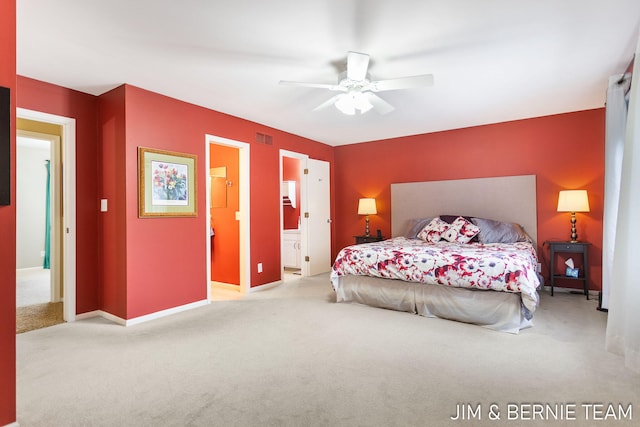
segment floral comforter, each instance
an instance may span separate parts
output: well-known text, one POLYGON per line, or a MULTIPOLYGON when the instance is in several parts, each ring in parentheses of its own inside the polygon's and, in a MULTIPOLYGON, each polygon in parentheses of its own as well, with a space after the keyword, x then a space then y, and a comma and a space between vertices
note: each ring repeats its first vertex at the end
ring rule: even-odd
POLYGON ((520 293, 523 304, 532 314, 538 305, 538 295, 536 290, 540 283, 536 273, 537 257, 533 245, 525 241, 511 244, 497 243, 488 244, 470 243, 465 244, 444 242, 428 243, 418 239, 408 239, 404 237, 397 237, 385 241, 349 246, 342 249, 337 256, 331 271, 331 279, 334 289, 336 289, 338 277, 348 275, 363 275, 429 284, 436 284, 476 289, 520 293))

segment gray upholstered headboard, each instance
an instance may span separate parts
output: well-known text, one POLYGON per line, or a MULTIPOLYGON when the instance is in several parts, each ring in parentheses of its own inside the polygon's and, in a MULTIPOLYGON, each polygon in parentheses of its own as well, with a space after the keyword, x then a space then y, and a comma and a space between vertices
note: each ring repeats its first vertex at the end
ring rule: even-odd
POLYGON ((391 205, 392 237, 404 235, 407 229, 408 221, 417 218, 423 218, 441 215, 463 215, 519 223, 537 244, 536 175, 516 176, 438 181, 403 183, 391 183, 391 205))

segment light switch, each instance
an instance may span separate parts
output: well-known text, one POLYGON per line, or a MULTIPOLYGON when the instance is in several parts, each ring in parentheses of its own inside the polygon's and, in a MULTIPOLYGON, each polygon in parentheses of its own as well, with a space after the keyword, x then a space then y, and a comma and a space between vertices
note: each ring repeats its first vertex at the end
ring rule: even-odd
POLYGON ((100 204, 100 211, 103 212, 107 212, 107 199, 101 199, 100 204))

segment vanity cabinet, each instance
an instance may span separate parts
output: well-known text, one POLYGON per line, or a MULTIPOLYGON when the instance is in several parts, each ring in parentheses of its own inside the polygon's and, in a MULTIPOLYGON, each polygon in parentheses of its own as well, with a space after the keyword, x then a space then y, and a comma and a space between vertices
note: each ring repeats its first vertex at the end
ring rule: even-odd
POLYGON ((284 230, 282 241, 282 255, 284 267, 295 268, 301 268, 301 251, 300 230, 284 230))

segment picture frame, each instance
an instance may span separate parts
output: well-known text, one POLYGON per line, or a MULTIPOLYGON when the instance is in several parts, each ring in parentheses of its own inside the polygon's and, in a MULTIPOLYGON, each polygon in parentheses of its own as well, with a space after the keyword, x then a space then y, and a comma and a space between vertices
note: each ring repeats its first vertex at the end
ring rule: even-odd
POLYGON ((196 155, 143 147, 138 147, 138 163, 139 175, 138 179, 139 217, 144 218, 169 217, 197 217, 196 171, 197 159, 196 155))

